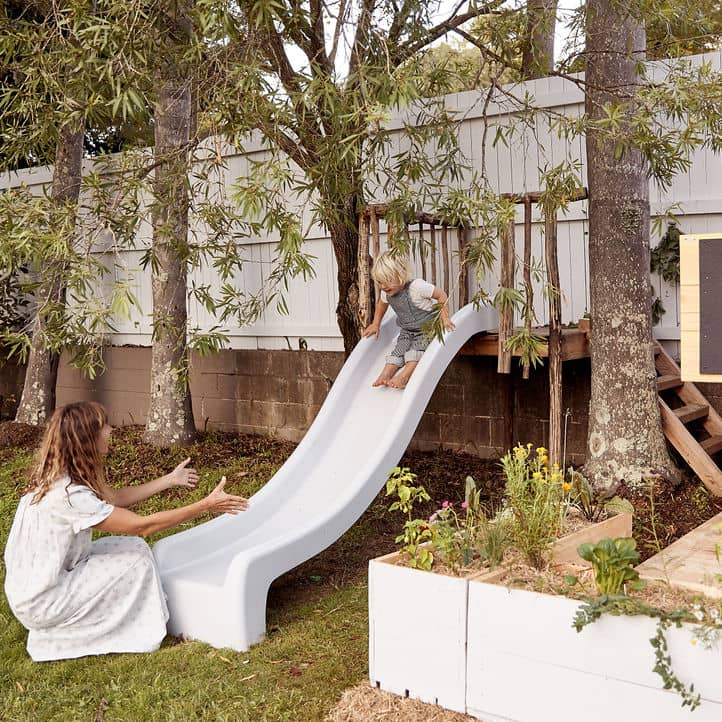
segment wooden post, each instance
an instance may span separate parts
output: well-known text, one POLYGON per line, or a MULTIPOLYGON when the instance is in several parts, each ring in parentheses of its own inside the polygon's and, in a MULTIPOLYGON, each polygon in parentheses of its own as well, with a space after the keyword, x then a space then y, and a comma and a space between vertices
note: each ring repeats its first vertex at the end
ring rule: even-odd
POLYGON ((431 267, 431 283, 438 287, 437 271, 436 248, 436 230, 435 226, 432 222, 430 225, 430 245, 431 267))
POLYGON ((561 465, 562 433, 562 370, 561 337, 561 296, 557 250, 557 220, 556 211, 550 217, 545 215, 545 255, 546 261, 549 304, 549 330, 548 351, 550 400, 549 417, 549 457, 551 463, 561 465))
POLYGON ((419 220, 418 228, 419 234, 419 252, 421 268, 421 277, 425 279, 428 278, 426 268, 426 249, 424 245, 424 225, 423 220, 419 220))
POLYGON ((445 223, 442 227, 441 237, 442 251, 443 281, 444 286, 440 286, 447 294, 450 293, 450 278, 449 259, 448 236, 448 228, 445 223))
POLYGON ((368 219, 365 211, 361 211, 359 218, 358 268, 359 315, 362 327, 366 327, 371 322, 371 278, 369 264, 369 252, 368 219))
MULTIPOLYGON (((503 288, 513 288, 514 284, 515 251, 514 244, 514 225, 512 220, 502 231, 500 239, 501 253, 501 272, 500 283, 503 288)), ((512 353, 505 347, 512 333, 514 309, 506 306, 499 309, 498 358, 498 372, 507 374, 511 372, 512 353)))
MULTIPOLYGON (((524 259, 523 276, 525 291, 525 301, 524 324, 527 333, 531 334, 533 311, 533 288, 531 278, 532 226, 532 201, 530 195, 524 194, 524 259)), ((527 361, 523 364, 522 375, 525 380, 529 378, 530 370, 530 363, 527 361)))
MULTIPOLYGON (((380 254, 380 244, 379 221, 378 215, 374 206, 371 206, 370 213, 371 226, 372 244, 372 254, 374 261, 380 254)), ((379 290, 376 281, 373 281, 374 291, 374 311, 375 309, 375 303, 378 303, 380 296, 379 290)), ((368 238, 366 244, 368 249, 368 238)))
POLYGON ((459 306, 460 308, 468 304, 469 300, 468 275, 468 269, 466 263, 466 251, 467 253, 465 233, 464 229, 460 227, 457 231, 459 255, 459 306))

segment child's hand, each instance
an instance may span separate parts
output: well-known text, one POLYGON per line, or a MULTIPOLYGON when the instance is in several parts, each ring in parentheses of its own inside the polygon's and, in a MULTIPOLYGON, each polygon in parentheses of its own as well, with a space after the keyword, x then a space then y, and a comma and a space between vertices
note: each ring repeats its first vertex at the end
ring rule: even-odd
POLYGON ((443 323, 445 330, 450 331, 454 330, 456 328, 455 325, 451 319, 447 317, 447 318, 443 319, 443 323))
POLYGON ((366 338, 373 335, 377 337, 379 332, 379 324, 370 324, 363 332, 361 337, 366 338))

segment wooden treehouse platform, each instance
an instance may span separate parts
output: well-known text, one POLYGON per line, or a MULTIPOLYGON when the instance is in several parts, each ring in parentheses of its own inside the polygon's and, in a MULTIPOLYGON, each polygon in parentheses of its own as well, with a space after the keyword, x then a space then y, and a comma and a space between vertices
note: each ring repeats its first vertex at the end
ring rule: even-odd
MULTIPOLYGON (((563 361, 569 361, 590 357, 589 342, 589 333, 578 328, 562 328, 561 333, 561 357, 563 361)), ((498 356, 499 336, 497 329, 489 332, 475 335, 461 348, 460 355, 498 356)), ((544 339, 544 347, 539 354, 546 359, 549 354, 548 344, 549 334, 549 326, 533 328, 534 334, 544 339)), ((514 357, 520 355, 515 353, 514 357)))

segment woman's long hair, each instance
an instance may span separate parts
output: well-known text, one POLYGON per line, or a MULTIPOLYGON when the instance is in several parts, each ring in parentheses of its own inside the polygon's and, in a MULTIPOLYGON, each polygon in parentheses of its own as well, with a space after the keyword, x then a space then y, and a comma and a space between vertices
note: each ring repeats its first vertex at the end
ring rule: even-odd
POLYGON ((68 475, 70 482, 87 486, 102 498, 102 490, 105 480, 103 458, 98 448, 99 434, 107 422, 107 413, 100 403, 89 401, 70 403, 57 409, 50 418, 41 445, 38 450, 26 492, 35 492, 31 503, 37 503, 61 477, 68 475))

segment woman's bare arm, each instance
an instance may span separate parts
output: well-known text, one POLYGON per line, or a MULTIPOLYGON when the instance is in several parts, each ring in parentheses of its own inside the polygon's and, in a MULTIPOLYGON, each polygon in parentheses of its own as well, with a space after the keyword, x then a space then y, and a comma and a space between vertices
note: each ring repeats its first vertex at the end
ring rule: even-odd
POLYGON ((184 522, 198 517, 206 513, 227 513, 234 514, 248 509, 248 501, 243 497, 227 494, 224 490, 226 479, 225 475, 216 487, 208 496, 201 500, 179 508, 154 513, 146 516, 142 516, 122 507, 115 507, 110 515, 102 522, 93 528, 113 534, 121 534, 145 537, 156 532, 171 528, 184 522))

